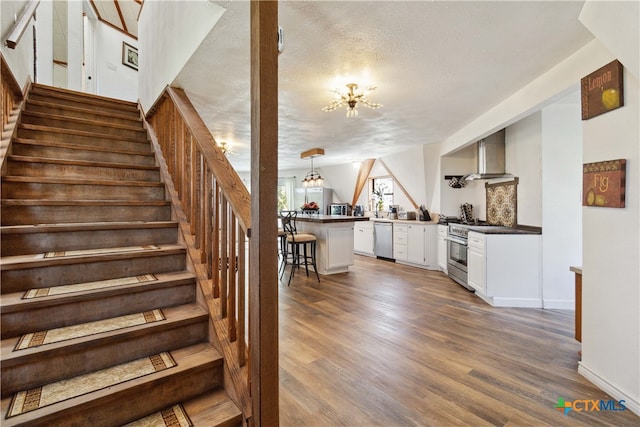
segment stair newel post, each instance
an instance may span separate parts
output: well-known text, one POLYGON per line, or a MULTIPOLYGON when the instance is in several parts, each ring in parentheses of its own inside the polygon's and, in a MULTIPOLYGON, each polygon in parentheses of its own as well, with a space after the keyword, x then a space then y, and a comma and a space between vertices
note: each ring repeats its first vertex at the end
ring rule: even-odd
POLYGON ((251 31, 251 210, 249 290, 250 354, 250 387, 252 403, 252 418, 249 423, 258 426, 277 426, 279 421, 278 332, 278 283, 276 238, 277 234, 277 208, 278 144, 278 1, 251 1, 250 21, 251 31))

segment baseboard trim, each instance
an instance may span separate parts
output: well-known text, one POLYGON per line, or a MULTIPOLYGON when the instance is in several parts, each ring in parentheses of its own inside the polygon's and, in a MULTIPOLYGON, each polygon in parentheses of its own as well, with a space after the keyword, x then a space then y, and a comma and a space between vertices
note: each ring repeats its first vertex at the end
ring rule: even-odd
POLYGON ((552 309, 571 310, 575 310, 575 300, 562 300, 546 299, 543 301, 544 305, 544 309, 552 309))
POLYGON ((532 298, 500 298, 495 297, 491 298, 488 298, 492 301, 491 304, 496 307, 510 307, 533 308, 542 308, 542 302, 540 299, 532 298))
POLYGON ((578 373, 580 374, 606 393, 618 401, 623 400, 625 401, 625 406, 636 415, 640 416, 640 400, 631 396, 624 392, 608 381, 599 374, 587 366, 581 360, 578 367, 578 373))

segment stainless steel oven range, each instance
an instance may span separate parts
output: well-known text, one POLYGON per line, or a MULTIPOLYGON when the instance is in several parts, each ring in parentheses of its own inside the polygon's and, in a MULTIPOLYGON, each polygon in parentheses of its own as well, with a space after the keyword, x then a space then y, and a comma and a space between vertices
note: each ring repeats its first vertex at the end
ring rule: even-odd
POLYGON ((468 226, 461 224, 449 224, 448 239, 448 258, 447 263, 449 277, 462 286, 471 291, 475 290, 467 284, 468 269, 467 268, 467 252, 468 230, 468 226))

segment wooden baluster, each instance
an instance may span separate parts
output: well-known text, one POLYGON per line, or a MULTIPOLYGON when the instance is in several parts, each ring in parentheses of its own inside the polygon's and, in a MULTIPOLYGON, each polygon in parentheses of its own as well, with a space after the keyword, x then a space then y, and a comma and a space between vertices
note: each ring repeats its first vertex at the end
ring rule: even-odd
POLYGON ((212 228, 211 245, 212 256, 214 267, 214 273, 212 278, 213 294, 214 298, 220 298, 220 285, 221 269, 219 268, 220 256, 220 206, 221 202, 220 197, 220 189, 219 191, 217 180, 214 179, 213 184, 212 228))
POLYGON ((228 313, 228 332, 230 341, 233 342, 237 340, 236 321, 236 270, 237 264, 236 260, 237 248, 236 218, 232 210, 229 207, 229 228, 230 232, 229 241, 230 252, 229 271, 229 282, 228 313))
POLYGON ((184 208, 187 219, 189 218, 189 208, 190 202, 189 183, 191 179, 190 170, 189 166, 191 161, 190 154, 192 141, 190 135, 187 133, 182 143, 181 152, 181 173, 184 178, 181 187, 182 196, 181 197, 181 201, 184 208))
POLYGON ((226 197, 222 196, 221 199, 221 205, 220 209, 221 215, 221 237, 220 235, 221 243, 221 256, 220 261, 221 275, 220 286, 221 284, 220 295, 221 299, 220 303, 222 312, 221 314, 222 318, 227 318, 228 290, 228 247, 229 243, 228 228, 228 219, 227 214, 228 210, 226 197))
POLYGON ((184 149, 185 139, 186 139, 184 122, 181 117, 178 116, 176 138, 175 158, 176 168, 175 172, 172 176, 175 188, 178 192, 178 197, 182 200, 184 194, 183 191, 184 172, 183 165, 184 149))
POLYGON ((176 145, 177 136, 176 129, 178 118, 178 114, 176 110, 172 106, 168 106, 168 113, 169 117, 168 124, 169 127, 166 141, 169 153, 169 171, 173 177, 175 173, 178 166, 177 164, 176 157, 177 143, 176 145))
POLYGON ((204 253, 204 262, 206 266, 208 280, 212 278, 212 264, 211 247, 209 243, 211 238, 212 224, 212 182, 213 178, 210 168, 205 166, 206 171, 205 175, 204 202, 204 206, 203 210, 204 216, 203 240, 202 245, 204 253))
POLYGON ((188 220, 191 226, 191 234, 196 235, 197 201, 197 197, 198 183, 197 174, 199 158, 198 153, 198 149, 193 139, 190 145, 190 176, 191 178, 189 182, 190 186, 189 190, 190 200, 189 204, 190 206, 188 220))
POLYGON ((196 148, 194 160, 194 181, 193 185, 194 191, 192 217, 193 226, 193 230, 195 237, 195 247, 200 250, 200 263, 202 263, 202 251, 201 238, 203 234, 202 225, 202 219, 203 211, 202 213, 203 201, 202 195, 203 189, 203 180, 202 155, 200 150, 196 148))
POLYGON ((246 236, 241 227, 238 227, 238 263, 237 308, 238 317, 237 328, 240 337, 237 341, 238 345, 238 361, 240 366, 244 366, 246 363, 246 338, 245 323, 246 309, 245 305, 246 295, 246 236))

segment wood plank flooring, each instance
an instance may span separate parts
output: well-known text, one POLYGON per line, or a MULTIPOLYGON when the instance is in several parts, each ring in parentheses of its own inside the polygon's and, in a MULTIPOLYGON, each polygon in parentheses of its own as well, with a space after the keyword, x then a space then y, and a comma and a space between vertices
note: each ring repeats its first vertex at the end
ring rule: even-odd
POLYGON ((279 283, 280 361, 280 426, 289 426, 639 426, 640 418, 629 411, 571 412, 567 415, 555 408, 560 397, 569 400, 611 398, 577 373, 580 345, 573 337, 574 311, 530 309, 493 308, 440 273, 356 255, 355 264, 348 273, 322 276, 319 285, 313 275, 296 274, 290 286, 279 283))

